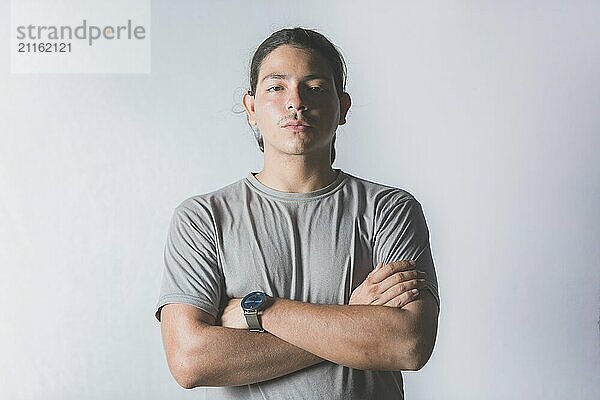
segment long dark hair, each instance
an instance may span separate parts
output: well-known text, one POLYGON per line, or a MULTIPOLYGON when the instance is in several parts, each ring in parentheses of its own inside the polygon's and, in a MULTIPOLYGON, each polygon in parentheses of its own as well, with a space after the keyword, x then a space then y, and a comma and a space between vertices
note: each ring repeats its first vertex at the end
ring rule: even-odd
MULTIPOLYGON (((342 55, 335 45, 323 35, 313 30, 298 27, 282 29, 272 34, 259 45, 252 58, 250 66, 250 89, 247 93, 255 96, 260 68, 263 61, 273 50, 283 45, 288 45, 316 52, 326 59, 333 72, 334 83, 339 99, 345 91, 347 75, 346 65, 342 55)), ((257 129, 254 131, 257 142, 261 151, 264 152, 264 145, 262 136, 257 129)), ((334 136, 331 149, 331 163, 333 163, 335 156, 335 136, 334 136)))

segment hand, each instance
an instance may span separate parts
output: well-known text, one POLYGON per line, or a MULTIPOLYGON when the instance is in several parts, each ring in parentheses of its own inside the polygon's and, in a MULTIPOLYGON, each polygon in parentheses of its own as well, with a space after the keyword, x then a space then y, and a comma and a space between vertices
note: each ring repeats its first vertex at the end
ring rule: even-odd
POLYGON ((221 325, 224 327, 239 329, 248 329, 247 323, 241 307, 241 298, 234 298, 230 299, 223 312, 221 318, 221 325))
POLYGON ((376 267, 358 287, 352 292, 349 303, 351 305, 381 305, 401 308, 418 298, 419 289, 425 288, 426 284, 425 278, 426 274, 423 272, 415 270, 416 262, 408 260, 402 260, 388 264, 379 263, 376 267))

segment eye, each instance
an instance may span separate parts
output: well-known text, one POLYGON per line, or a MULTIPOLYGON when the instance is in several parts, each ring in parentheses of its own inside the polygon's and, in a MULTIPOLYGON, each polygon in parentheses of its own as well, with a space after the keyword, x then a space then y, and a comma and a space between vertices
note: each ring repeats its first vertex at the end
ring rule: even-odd
POLYGON ((282 86, 274 85, 276 86, 272 86, 268 88, 267 89, 268 92, 273 92, 282 90, 283 88, 282 86))
POLYGON ((323 87, 319 86, 313 86, 309 88, 311 89, 310 90, 316 93, 320 93, 325 91, 325 89, 323 87))

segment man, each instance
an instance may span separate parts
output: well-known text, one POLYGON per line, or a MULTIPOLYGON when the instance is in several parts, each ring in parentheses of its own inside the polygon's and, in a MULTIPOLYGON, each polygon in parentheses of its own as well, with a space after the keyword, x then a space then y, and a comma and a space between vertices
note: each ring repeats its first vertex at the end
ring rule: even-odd
POLYGON ((264 158, 264 169, 212 193, 192 197, 179 204, 173 216, 165 250, 165 272, 156 314, 159 318, 169 367, 178 384, 186 388, 201 386, 215 387, 208 397, 212 399, 403 399, 402 370, 419 370, 429 358, 436 338, 439 301, 427 227, 420 204, 406 191, 358 178, 332 167, 336 127, 345 123, 351 100, 345 89, 345 65, 337 49, 322 34, 299 28, 277 31, 260 45, 251 61, 250 89, 243 99, 249 123, 254 127, 264 158))

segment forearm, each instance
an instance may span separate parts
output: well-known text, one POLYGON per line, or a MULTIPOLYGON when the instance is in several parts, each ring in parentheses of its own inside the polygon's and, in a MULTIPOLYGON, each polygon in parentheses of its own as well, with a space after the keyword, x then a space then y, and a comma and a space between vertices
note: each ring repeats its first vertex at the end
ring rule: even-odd
POLYGON ((187 376, 182 386, 188 387, 205 386, 235 386, 259 382, 282 376, 319 363, 322 359, 310 353, 284 341, 268 333, 255 333, 245 330, 206 325, 199 327, 197 332, 186 346, 184 359, 186 364, 185 369, 187 376))
POLYGON ((417 317, 413 310, 382 306, 336 305, 322 305, 305 303, 283 299, 275 299, 270 307, 264 312, 262 320, 266 330, 285 341, 332 362, 359 369, 386 370, 410 370, 419 369, 430 356, 435 338, 437 318, 433 327, 425 323, 423 319, 417 317))

